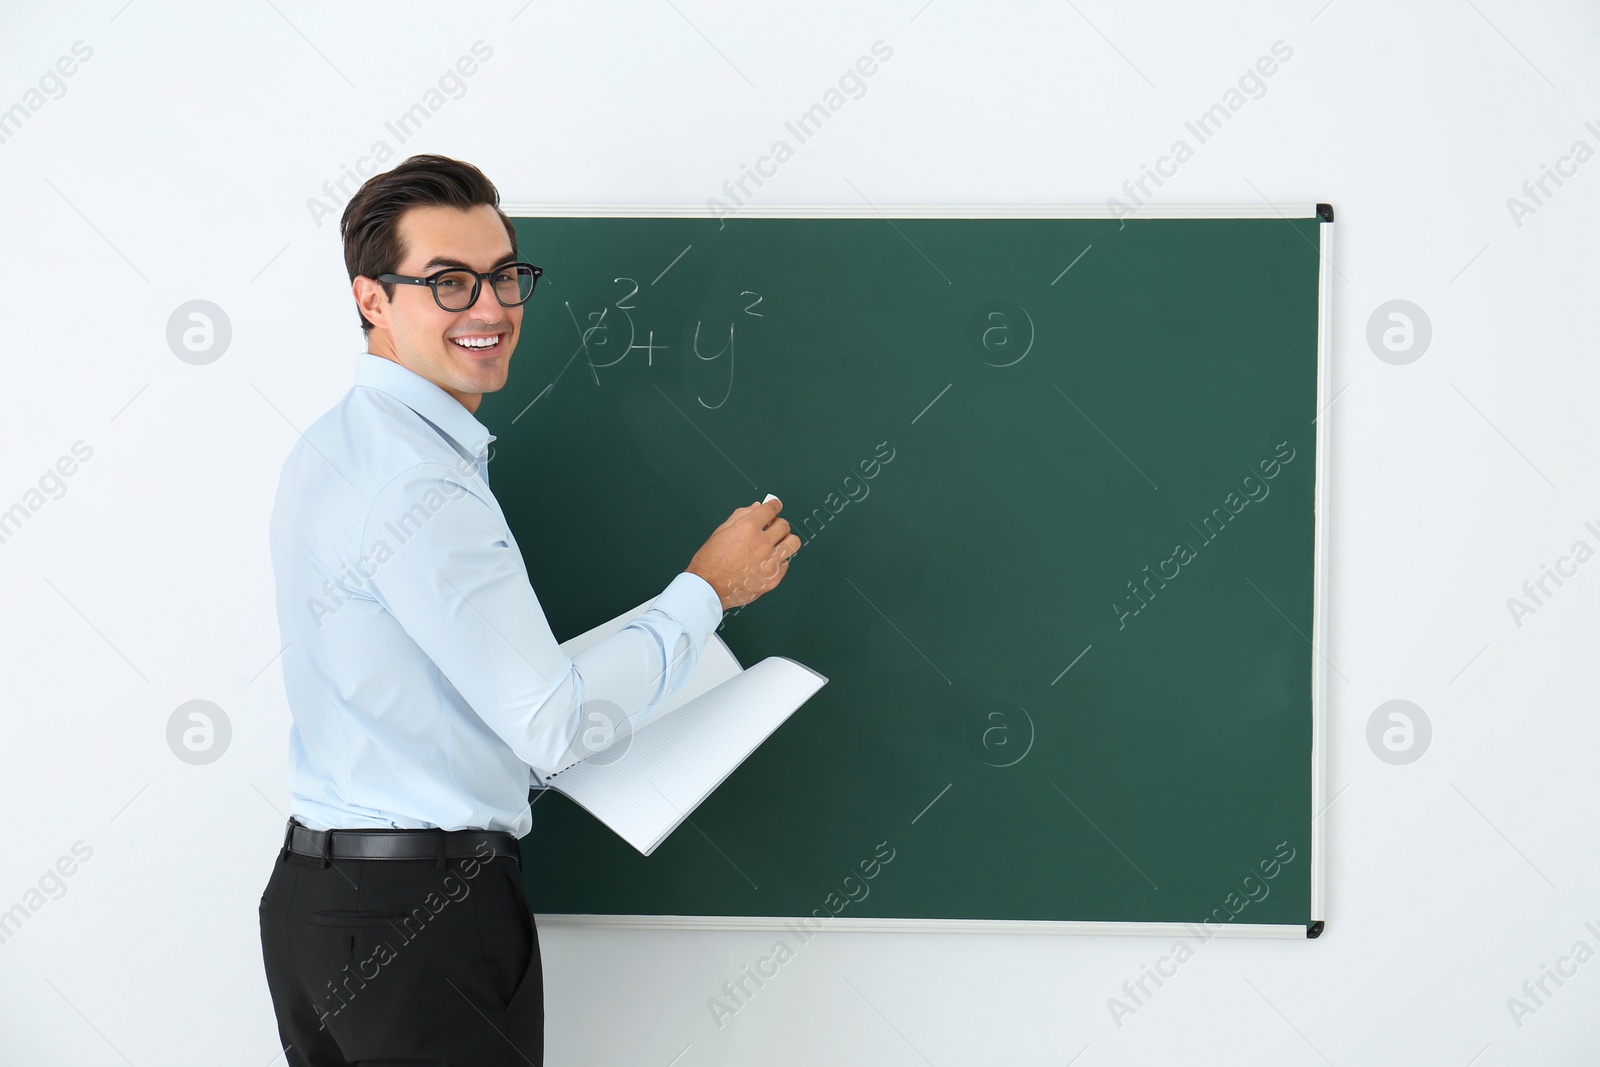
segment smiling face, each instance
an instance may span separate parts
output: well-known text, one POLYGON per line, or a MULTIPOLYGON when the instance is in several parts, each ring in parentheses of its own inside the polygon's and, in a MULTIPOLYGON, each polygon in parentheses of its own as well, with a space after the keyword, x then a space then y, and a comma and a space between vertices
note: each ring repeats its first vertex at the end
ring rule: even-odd
MULTIPOLYGON (((360 275, 351 284, 362 314, 374 325, 368 336, 369 352, 395 361, 442 388, 474 413, 483 393, 500 390, 507 381, 509 362, 519 336, 523 307, 502 307, 488 283, 481 284, 477 301, 463 312, 442 310, 429 287, 396 283, 392 300, 376 280, 360 275)), ((403 256, 391 273, 423 278, 452 266, 483 273, 515 259, 503 221, 489 204, 465 210, 443 206, 420 206, 407 209, 400 217, 398 229, 403 256)))

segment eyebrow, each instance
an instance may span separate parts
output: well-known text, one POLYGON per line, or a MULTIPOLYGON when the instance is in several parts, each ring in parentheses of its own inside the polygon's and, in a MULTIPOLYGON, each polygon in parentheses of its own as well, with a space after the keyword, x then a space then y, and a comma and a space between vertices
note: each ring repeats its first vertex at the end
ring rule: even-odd
MULTIPOLYGON (((452 257, 444 256, 435 256, 421 268, 421 272, 425 274, 439 268, 446 268, 461 269, 470 271, 474 269, 468 264, 452 257)), ((499 266, 512 261, 515 254, 513 250, 509 250, 494 262, 494 266, 499 266)))

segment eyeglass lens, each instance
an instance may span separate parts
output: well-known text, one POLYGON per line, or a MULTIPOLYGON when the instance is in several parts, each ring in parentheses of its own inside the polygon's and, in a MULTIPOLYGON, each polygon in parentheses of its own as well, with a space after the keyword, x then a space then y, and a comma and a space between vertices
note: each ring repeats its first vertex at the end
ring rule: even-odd
MULTIPOLYGON (((438 276, 434 289, 440 306, 446 310, 465 310, 475 302, 477 278, 468 271, 450 271, 438 276)), ((537 275, 529 268, 524 266, 513 266, 495 272, 490 280, 497 298, 503 305, 512 306, 523 303, 532 293, 537 275)))

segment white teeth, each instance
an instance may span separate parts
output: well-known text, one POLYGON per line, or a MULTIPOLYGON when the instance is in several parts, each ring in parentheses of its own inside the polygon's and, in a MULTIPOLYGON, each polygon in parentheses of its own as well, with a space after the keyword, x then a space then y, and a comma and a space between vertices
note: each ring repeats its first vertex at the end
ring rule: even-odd
POLYGON ((491 337, 489 338, 460 338, 452 339, 455 343, 463 347, 474 348, 486 348, 498 343, 499 337, 491 337))

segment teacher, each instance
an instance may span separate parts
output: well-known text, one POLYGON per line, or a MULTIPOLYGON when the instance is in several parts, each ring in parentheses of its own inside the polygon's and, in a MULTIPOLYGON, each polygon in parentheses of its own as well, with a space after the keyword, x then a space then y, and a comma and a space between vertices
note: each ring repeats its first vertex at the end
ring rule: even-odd
POLYGON ((599 750, 589 739, 621 737, 687 682, 722 613, 778 586, 799 543, 775 499, 734 510, 641 615, 618 632, 570 658, 561 651, 531 586, 518 545, 489 486, 490 432, 474 417, 484 393, 501 390, 541 268, 523 260, 497 190, 476 167, 445 157, 420 154, 365 182, 340 219, 345 261, 366 340, 350 391, 301 435, 282 468, 269 528, 285 689, 292 719, 289 741, 290 820, 260 906, 260 931, 267 981, 289 1067, 426 1063, 461 1065, 543 1063, 543 976, 533 915, 525 894, 519 840, 532 826, 528 792, 547 776, 599 750))

